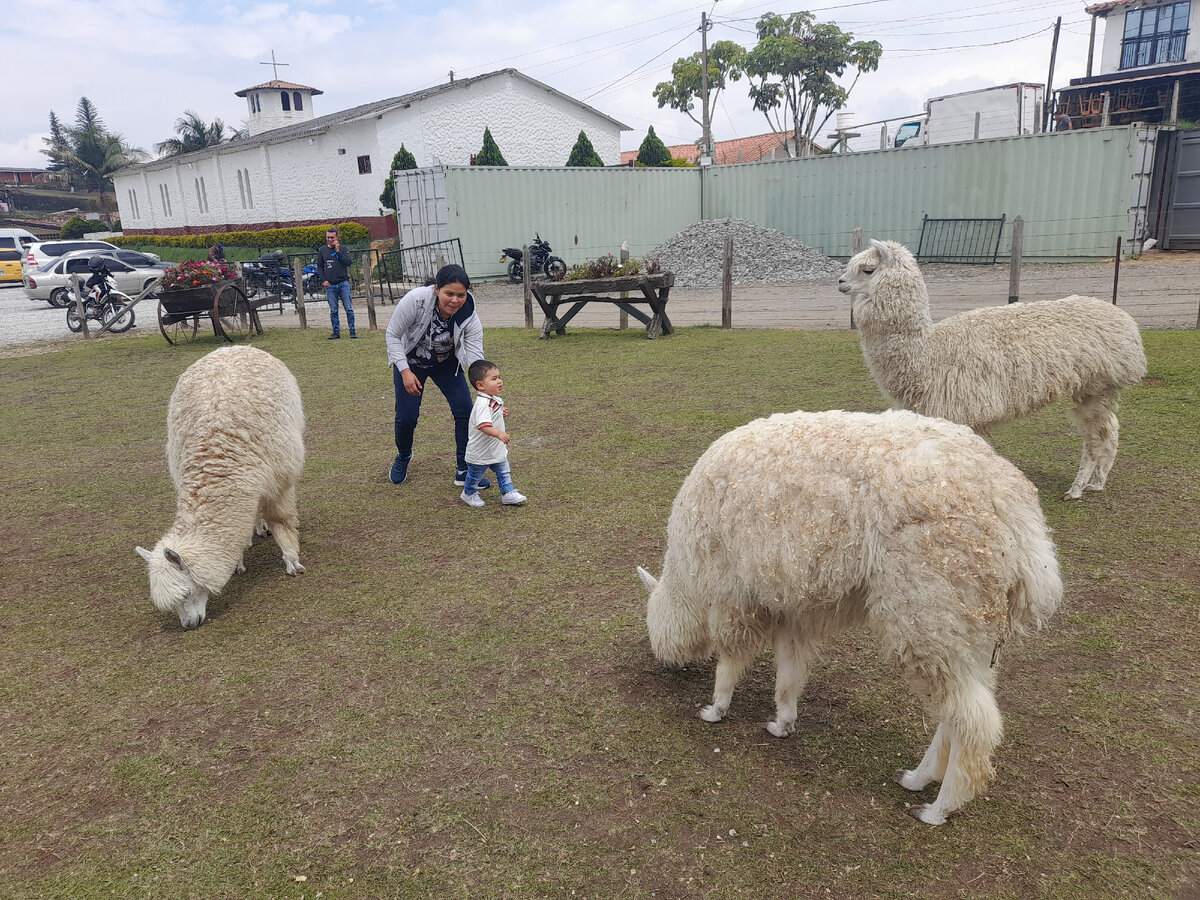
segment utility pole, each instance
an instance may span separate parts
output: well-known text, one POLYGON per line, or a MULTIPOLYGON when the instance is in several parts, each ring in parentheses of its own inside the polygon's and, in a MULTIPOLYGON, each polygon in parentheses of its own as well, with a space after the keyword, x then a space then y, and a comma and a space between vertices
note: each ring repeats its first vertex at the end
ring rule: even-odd
POLYGON ((1052 101, 1053 96, 1052 85, 1058 43, 1062 19, 1060 15, 1055 22, 1054 32, 1048 73, 1044 96, 1044 104, 1045 130, 1050 131, 1050 124, 1053 120, 1054 105, 1052 101))
POLYGON ((706 156, 711 160, 713 153, 710 116, 709 99, 707 31, 712 27, 712 23, 707 18, 707 14, 702 12, 700 31, 702 36, 702 68, 701 79, 702 101, 702 136, 701 163, 706 156))

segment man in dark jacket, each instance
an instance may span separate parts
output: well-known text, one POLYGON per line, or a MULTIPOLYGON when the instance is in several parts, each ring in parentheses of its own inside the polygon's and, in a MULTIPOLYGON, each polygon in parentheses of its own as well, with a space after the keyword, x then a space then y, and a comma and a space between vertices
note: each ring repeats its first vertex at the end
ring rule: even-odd
POLYGON ((332 228, 326 232, 326 245, 319 248, 317 264, 330 308, 332 332, 328 339, 340 339, 339 302, 346 312, 350 338, 356 338, 355 321, 351 296, 351 285, 349 271, 351 256, 348 250, 342 250, 337 230, 332 228))

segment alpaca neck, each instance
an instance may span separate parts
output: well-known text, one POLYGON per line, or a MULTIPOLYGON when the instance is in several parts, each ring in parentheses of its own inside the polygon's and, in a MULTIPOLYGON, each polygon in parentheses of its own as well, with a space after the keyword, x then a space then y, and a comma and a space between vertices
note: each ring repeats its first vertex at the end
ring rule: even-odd
POLYGON ((920 410, 924 379, 911 377, 911 373, 925 371, 928 343, 935 328, 929 310, 928 293, 923 279, 917 273, 902 273, 910 277, 884 281, 873 286, 871 303, 865 304, 858 324, 863 352, 873 377, 894 402, 906 408, 920 410))

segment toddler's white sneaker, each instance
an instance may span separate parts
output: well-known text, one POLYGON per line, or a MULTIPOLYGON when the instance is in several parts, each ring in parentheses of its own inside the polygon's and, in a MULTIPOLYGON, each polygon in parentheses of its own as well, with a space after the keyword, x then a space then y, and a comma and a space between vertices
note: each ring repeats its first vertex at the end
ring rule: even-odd
POLYGON ((478 508, 485 506, 485 502, 481 496, 477 493, 468 495, 465 491, 460 494, 460 499, 469 506, 478 508))
MULTIPOLYGON (((502 504, 509 505, 519 505, 523 504, 527 501, 527 497, 515 489, 502 495, 501 500, 502 504)), ((479 504, 482 505, 482 500, 479 504)))

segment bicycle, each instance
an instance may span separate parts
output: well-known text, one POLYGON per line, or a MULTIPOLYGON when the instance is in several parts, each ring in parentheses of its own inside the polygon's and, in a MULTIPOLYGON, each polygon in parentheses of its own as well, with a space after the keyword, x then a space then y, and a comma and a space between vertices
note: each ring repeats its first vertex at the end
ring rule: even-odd
POLYGON ((81 315, 74 290, 69 288, 70 301, 67 307, 66 317, 68 329, 75 334, 82 330, 84 318, 97 320, 112 333, 122 333, 135 325, 135 312, 130 308, 124 308, 134 300, 117 288, 115 280, 101 256, 94 256, 89 259, 88 266, 92 273, 85 285, 88 290, 83 303, 83 315, 81 315))

